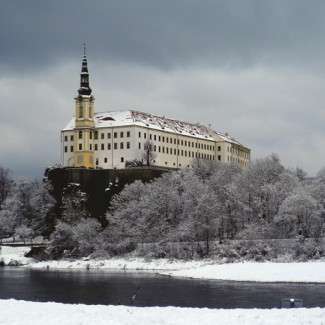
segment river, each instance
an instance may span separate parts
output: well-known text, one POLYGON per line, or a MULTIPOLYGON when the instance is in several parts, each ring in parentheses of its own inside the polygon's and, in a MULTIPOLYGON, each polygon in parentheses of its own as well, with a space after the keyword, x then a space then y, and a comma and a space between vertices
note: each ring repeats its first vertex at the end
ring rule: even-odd
POLYGON ((0 269, 0 299, 6 299, 11 298, 32 301, 50 301, 66 303, 73 303, 113 305, 160 306, 200 307, 219 308, 266 308, 279 307, 282 298, 293 297, 303 299, 305 307, 325 307, 325 284, 294 284, 284 283, 276 284, 207 280, 173 278, 150 273, 130 272, 111 272, 90 270, 74 271, 33 270, 21 268, 13 268, 5 267, 0 269))

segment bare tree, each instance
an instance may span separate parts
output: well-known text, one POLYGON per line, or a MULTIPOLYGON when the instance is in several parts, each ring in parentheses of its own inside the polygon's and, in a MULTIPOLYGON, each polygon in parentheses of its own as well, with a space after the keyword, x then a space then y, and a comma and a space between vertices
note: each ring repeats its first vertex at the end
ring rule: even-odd
POLYGON ((0 210, 2 205, 9 193, 12 186, 12 179, 10 178, 10 174, 9 170, 4 168, 0 166, 0 210))
POLYGON ((144 151, 142 157, 145 163, 148 167, 152 165, 152 163, 156 157, 156 154, 154 150, 154 146, 152 142, 149 140, 147 140, 144 145, 144 151))

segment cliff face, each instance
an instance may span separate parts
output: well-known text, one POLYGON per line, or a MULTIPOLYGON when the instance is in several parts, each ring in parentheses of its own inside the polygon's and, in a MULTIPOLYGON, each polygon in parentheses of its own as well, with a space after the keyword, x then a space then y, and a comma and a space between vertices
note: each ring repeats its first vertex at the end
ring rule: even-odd
POLYGON ((130 184, 136 180, 140 180, 144 182, 148 182, 155 178, 159 177, 169 170, 147 167, 140 167, 142 168, 119 169, 96 169, 74 168, 59 168, 49 169, 44 173, 53 187, 53 195, 57 202, 57 212, 59 212, 62 201, 62 195, 64 187, 72 183, 79 184, 81 190, 87 194, 87 205, 91 215, 105 223, 104 217, 110 203, 112 197, 123 189, 126 184, 130 184))

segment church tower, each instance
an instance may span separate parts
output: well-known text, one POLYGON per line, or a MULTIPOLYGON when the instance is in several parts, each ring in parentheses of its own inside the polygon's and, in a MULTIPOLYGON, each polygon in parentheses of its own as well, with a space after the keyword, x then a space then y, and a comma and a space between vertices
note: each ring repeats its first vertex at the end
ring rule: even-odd
POLYGON ((78 90, 78 95, 75 99, 75 117, 74 140, 74 167, 94 168, 94 156, 93 145, 94 129, 95 125, 94 120, 94 98, 92 95, 92 91, 89 85, 89 76, 86 53, 86 48, 84 44, 84 53, 82 61, 80 80, 80 87, 78 90))

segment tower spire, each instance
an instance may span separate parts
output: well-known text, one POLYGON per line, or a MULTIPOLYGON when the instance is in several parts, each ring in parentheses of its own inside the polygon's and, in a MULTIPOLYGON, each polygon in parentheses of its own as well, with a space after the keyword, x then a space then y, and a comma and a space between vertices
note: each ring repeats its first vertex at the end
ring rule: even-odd
POLYGON ((80 78, 80 87, 78 90, 79 95, 81 96, 83 95, 90 96, 92 91, 89 85, 89 76, 87 60, 86 53, 86 45, 87 44, 83 43, 83 54, 81 71, 80 78))

